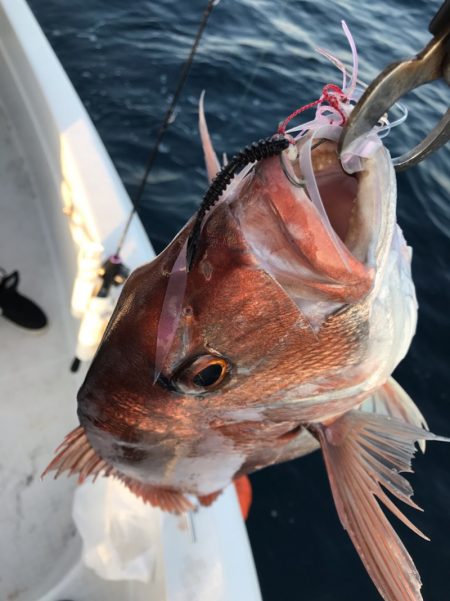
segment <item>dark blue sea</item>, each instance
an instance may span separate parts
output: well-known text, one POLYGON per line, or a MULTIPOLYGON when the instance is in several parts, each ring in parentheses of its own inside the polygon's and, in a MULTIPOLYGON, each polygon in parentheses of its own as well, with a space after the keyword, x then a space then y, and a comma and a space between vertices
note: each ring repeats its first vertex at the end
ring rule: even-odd
MULTIPOLYGON (((324 83, 341 81, 337 70, 313 50, 315 46, 325 47, 350 64, 351 56, 339 22, 345 18, 359 46, 361 78, 369 82, 387 63, 414 54, 429 40, 428 23, 440 4, 439 0, 222 0, 214 9, 171 126, 154 167, 139 213, 157 252, 164 247, 195 210, 207 185, 197 127, 197 109, 200 92, 206 90, 206 112, 216 151, 230 155, 249 143, 274 132, 278 123, 294 109, 319 97, 324 83)), ((28 0, 92 118, 130 194, 136 192, 146 158, 174 90, 181 65, 187 56, 206 0, 88 0, 28 0)), ((248 527, 264 601, 375 601, 380 599, 338 520, 319 452, 311 456, 259 472, 252 477, 254 500, 248 527)), ((421 408, 434 432, 450 435, 450 150, 448 146, 419 166, 399 175, 398 219, 414 251, 413 270, 420 306, 418 331, 408 355, 394 375, 421 408)), ((395 524, 415 560, 424 581, 423 593, 426 601, 450 601, 450 445, 430 443, 426 455, 415 460, 416 473, 412 478, 418 504, 425 508, 425 513, 406 511, 433 540, 429 544, 395 524)), ((405 99, 410 112, 407 122, 395 132, 390 142, 393 153, 404 150, 424 136, 449 104, 449 90, 443 83, 422 88, 405 99)))

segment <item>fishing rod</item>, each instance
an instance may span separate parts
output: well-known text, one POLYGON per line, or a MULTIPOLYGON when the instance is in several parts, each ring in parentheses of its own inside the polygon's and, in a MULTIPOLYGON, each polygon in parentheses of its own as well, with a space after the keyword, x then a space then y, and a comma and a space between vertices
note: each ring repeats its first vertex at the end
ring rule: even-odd
POLYGON ((132 198, 132 208, 129 214, 117 246, 115 253, 106 260, 96 275, 100 280, 96 292, 92 296, 81 323, 76 352, 70 367, 71 372, 77 372, 82 360, 88 360, 92 358, 99 343, 105 326, 111 315, 114 305, 110 297, 110 291, 113 286, 117 286, 123 283, 128 275, 129 271, 122 261, 120 254, 134 216, 142 200, 144 191, 155 160, 158 154, 161 143, 167 130, 184 87, 206 26, 214 7, 218 4, 221 0, 208 0, 202 16, 189 54, 181 70, 173 97, 169 105, 145 164, 144 172, 137 190, 132 198))
POLYGON ((147 182, 155 160, 158 154, 161 143, 170 123, 175 109, 187 79, 200 42, 210 16, 214 7, 219 4, 220 0, 209 0, 203 14, 189 55, 183 66, 173 98, 167 110, 153 146, 148 156, 143 176, 136 192, 132 199, 133 208, 130 213, 118 244, 116 251, 115 256, 119 256, 131 224, 133 218, 142 199, 147 182))

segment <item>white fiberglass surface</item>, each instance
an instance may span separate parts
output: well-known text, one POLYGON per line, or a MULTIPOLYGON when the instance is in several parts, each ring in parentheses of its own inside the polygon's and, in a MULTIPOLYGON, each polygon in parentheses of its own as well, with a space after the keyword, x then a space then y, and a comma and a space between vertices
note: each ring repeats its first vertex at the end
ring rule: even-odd
POLYGON ((49 452, 68 429, 75 425, 74 396, 79 382, 68 371, 71 354, 70 324, 52 256, 49 235, 14 131, 4 111, 0 109, 0 249, 0 264, 8 273, 17 269, 20 275, 19 291, 37 302, 48 315, 49 325, 43 333, 33 334, 0 317, 0 496, 0 560, 1 564, 0 599, 29 599, 30 587, 38 589, 37 583, 51 571, 53 565, 60 563, 61 556, 76 550, 75 530, 70 517, 73 482, 66 480, 42 483, 39 477, 49 458, 49 452))
POLYGON ((130 597, 130 582, 109 582, 102 580, 80 563, 81 543, 72 519, 73 492, 76 486, 74 479, 62 478, 56 481, 49 477, 41 482, 40 476, 65 434, 77 424, 75 398, 83 373, 75 375, 68 370, 74 353, 75 325, 69 313, 69 304, 55 255, 56 250, 44 209, 45 203, 37 195, 15 132, 3 108, 0 107, 0 264, 8 273, 17 269, 20 274, 19 291, 39 304, 46 312, 50 325, 37 335, 19 328, 0 315, 0 599, 11 601, 57 601, 76 591, 78 601, 93 601, 133 599, 165 599, 160 580, 146 586, 136 584, 130 597))

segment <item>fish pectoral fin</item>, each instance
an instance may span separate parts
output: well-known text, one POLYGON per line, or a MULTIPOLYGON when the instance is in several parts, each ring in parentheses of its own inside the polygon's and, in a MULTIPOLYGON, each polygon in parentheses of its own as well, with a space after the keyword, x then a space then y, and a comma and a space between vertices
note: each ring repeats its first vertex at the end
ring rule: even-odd
POLYGON ((250 480, 247 475, 242 475, 234 480, 234 484, 238 499, 243 519, 247 520, 252 503, 253 497, 252 486, 250 480))
POLYGON ((421 584, 419 575, 410 556, 382 511, 377 499, 393 512, 400 520, 420 536, 428 540, 403 514, 385 493, 383 488, 410 506, 420 509, 411 499, 413 492, 411 485, 399 472, 411 471, 411 460, 415 452, 415 442, 419 440, 433 440, 450 441, 450 439, 439 437, 421 428, 392 417, 366 413, 359 411, 350 411, 330 425, 315 425, 310 428, 320 442, 336 507, 341 523, 349 535, 369 574, 382 597, 387 601, 422 601, 420 592, 421 584))
POLYGON ((201 506, 207 507, 213 504, 216 499, 221 495, 223 491, 219 490, 212 493, 204 495, 201 495, 197 497, 199 502, 201 506))
MULTIPOLYGON (((252 488, 248 476, 244 475, 237 478, 233 481, 235 488, 240 508, 243 519, 246 520, 248 516, 252 501, 252 488)), ((201 506, 209 506, 216 501, 217 498, 222 494, 223 490, 219 490, 209 494, 197 496, 201 506)))
POLYGON ((178 491, 152 485, 139 481, 124 475, 116 471, 113 475, 124 483, 132 493, 139 497, 145 502, 164 511, 175 514, 179 514, 196 509, 194 505, 187 496, 178 491))
MULTIPOLYGON (((401 420, 419 428, 429 429, 426 421, 424 417, 408 394, 404 390, 391 376, 387 382, 374 393, 361 405, 360 410, 367 412, 390 416, 401 420)), ((425 440, 419 440, 419 448, 425 453, 425 440)))

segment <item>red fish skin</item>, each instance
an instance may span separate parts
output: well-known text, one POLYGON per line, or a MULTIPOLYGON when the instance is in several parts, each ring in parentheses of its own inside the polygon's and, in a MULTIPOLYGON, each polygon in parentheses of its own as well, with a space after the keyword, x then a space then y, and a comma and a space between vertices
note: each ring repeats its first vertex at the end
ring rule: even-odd
POLYGON ((234 203, 219 205, 204 226, 198 249, 198 258, 188 277, 185 304, 190 309, 181 318, 173 345, 164 363, 162 374, 168 381, 188 358, 206 354, 220 354, 230 362, 231 368, 221 389, 203 394, 185 394, 153 381, 157 329, 171 268, 190 230, 190 223, 153 262, 136 270, 127 281, 102 343, 78 396, 80 422, 97 454, 129 478, 186 493, 206 495, 217 492, 217 478, 208 485, 208 474, 189 473, 189 466, 206 460, 208 454, 225 463, 232 457, 228 481, 245 473, 310 452, 318 447, 317 441, 302 427, 310 422, 332 418, 359 404, 367 394, 324 400, 328 393, 347 389, 366 380, 365 363, 369 310, 365 299, 372 284, 372 276, 362 264, 351 257, 351 270, 343 269, 312 211, 296 217, 300 224, 318 234, 296 242, 295 252, 306 257, 322 281, 319 293, 325 299, 331 290, 332 301, 345 301, 345 306, 328 317, 316 332, 281 285, 260 267, 243 234, 241 221, 246 217, 239 210, 244 198, 251 208, 253 198, 258 197, 259 205, 273 206, 288 219, 294 218, 292 199, 279 159, 262 161, 234 203), (314 256, 314 248, 328 243, 331 259, 314 256))

